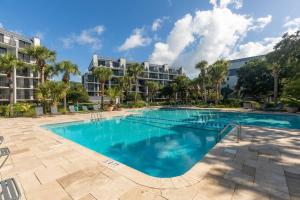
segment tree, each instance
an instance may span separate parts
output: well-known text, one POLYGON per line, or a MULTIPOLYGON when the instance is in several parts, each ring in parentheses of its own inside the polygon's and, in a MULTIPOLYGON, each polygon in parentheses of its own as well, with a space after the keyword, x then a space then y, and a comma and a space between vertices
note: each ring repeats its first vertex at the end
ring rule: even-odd
POLYGON ((160 88, 160 87, 159 83, 152 81, 146 81, 146 85, 148 88, 148 92, 150 99, 151 102, 153 102, 154 97, 160 88))
POLYGON ((221 89, 221 85, 224 80, 225 76, 228 74, 228 70, 229 64, 227 61, 223 60, 219 60, 217 61, 209 67, 208 74, 209 72, 210 76, 215 88, 215 94, 216 92, 215 99, 215 104, 218 104, 220 100, 221 89))
POLYGON ((203 98, 205 103, 207 103, 207 91, 206 87, 208 80, 207 74, 208 62, 206 61, 202 61, 198 63, 197 63, 195 67, 195 68, 199 70, 200 72, 198 77, 200 78, 198 79, 201 85, 201 86, 203 93, 203 98))
POLYGON ((44 111, 48 110, 46 108, 49 101, 53 104, 51 105, 57 106, 57 104, 65 95, 67 89, 65 84, 62 82, 61 82, 48 81, 44 83, 39 85, 36 91, 36 98, 43 104, 44 110, 44 111))
MULTIPOLYGON (((56 69, 58 72, 63 74, 62 79, 63 82, 65 83, 66 87, 69 87, 70 77, 72 75, 80 75, 80 72, 77 65, 72 63, 73 62, 69 61, 65 60, 66 61, 62 61, 56 64, 56 69)), ((64 101, 64 110, 66 113, 67 107, 67 95, 65 92, 64 101)))
POLYGON ((177 84, 173 82, 171 83, 170 83, 162 87, 160 91, 160 95, 165 96, 167 96, 169 100, 169 102, 172 98, 173 96, 175 100, 175 96, 177 85, 177 84))
POLYGON ((293 34, 287 34, 289 33, 284 34, 280 42, 275 45, 273 52, 269 53, 266 57, 269 64, 269 68, 272 70, 272 74, 274 78, 274 101, 277 102, 278 96, 278 88, 281 80, 284 79, 288 81, 293 80, 296 76, 300 74, 300 31, 298 31, 293 34))
POLYGON ((53 65, 46 64, 45 66, 44 75, 44 80, 45 82, 49 80, 55 76, 58 75, 58 72, 55 66, 53 65))
POLYGON ((14 68, 19 68, 25 65, 25 64, 17 59, 16 56, 15 56, 11 54, 7 53, 5 54, 0 56, 0 70, 4 72, 6 75, 8 80, 9 92, 10 109, 9 116, 12 116, 13 114, 13 106, 14 102, 13 89, 13 80, 14 68))
POLYGON ((283 96, 291 98, 300 99, 300 77, 298 77, 293 80, 289 81, 284 87, 283 96))
POLYGON ((276 58, 280 64, 281 65, 284 78, 291 79, 300 74, 300 30, 299 30, 293 34, 287 34, 289 33, 284 34, 280 42, 276 44, 274 48, 274 52, 276 53, 276 58))
POLYGON ((267 58, 267 65, 270 70, 271 70, 273 78, 274 78, 274 85, 273 90, 274 88, 273 96, 274 94, 274 100, 277 105, 278 95, 278 91, 279 77, 282 70, 283 63, 280 63, 280 59, 278 59, 279 53, 278 51, 274 51, 270 53, 266 56, 267 58))
POLYGON ((107 95, 111 98, 111 104, 115 105, 116 99, 116 98, 120 96, 122 92, 120 88, 116 87, 112 87, 114 88, 110 88, 106 91, 107 95))
POLYGON ((44 83, 45 81, 45 70, 48 62, 54 62, 56 57, 56 52, 50 50, 45 47, 41 46, 31 46, 27 48, 23 51, 35 60, 36 67, 37 67, 40 73, 40 83, 44 83))
POLYGON ((273 88, 273 83, 274 79, 273 78, 270 70, 267 66, 267 64, 264 60, 260 59, 256 59, 251 61, 250 61, 243 66, 239 69, 238 68, 237 73, 238 79, 236 89, 240 91, 242 96, 245 97, 251 97, 255 99, 255 100, 259 100, 267 96, 273 88))
POLYGON ((111 79, 112 73, 111 69, 101 66, 100 67, 94 68, 93 72, 92 73, 96 78, 99 82, 101 86, 101 99, 102 109, 104 109, 104 94, 105 86, 105 82, 111 79))
POLYGON ((181 102, 184 98, 186 103, 187 99, 188 93, 189 82, 189 78, 184 75, 179 75, 181 76, 176 77, 174 81, 176 84, 176 93, 177 91, 180 95, 180 96, 181 102))
POLYGON ((89 96, 87 92, 81 83, 71 82, 70 83, 70 87, 68 91, 67 89, 67 101, 76 102, 88 102, 89 100, 89 96))
MULTIPOLYGON (((120 89, 121 87, 122 92, 124 92, 125 96, 126 100, 127 99, 129 92, 131 89, 131 77, 126 75, 124 76, 123 76, 119 78, 118 79, 120 89)), ((120 95, 123 96, 123 95, 124 94, 120 95)), ((121 102, 123 99, 122 97, 122 99, 121 102)))
POLYGON ((130 64, 128 68, 128 75, 132 77, 135 83, 135 103, 137 100, 137 96, 139 88, 139 86, 138 77, 142 74, 144 70, 143 66, 137 63, 133 63, 135 64, 130 64))

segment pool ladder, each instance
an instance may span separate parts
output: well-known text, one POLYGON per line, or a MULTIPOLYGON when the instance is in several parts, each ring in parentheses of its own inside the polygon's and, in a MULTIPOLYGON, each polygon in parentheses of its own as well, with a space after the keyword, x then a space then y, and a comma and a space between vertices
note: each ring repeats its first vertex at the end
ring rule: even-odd
POLYGON ((102 115, 101 111, 97 111, 95 112, 91 112, 91 121, 98 121, 103 118, 102 115))
POLYGON ((217 137, 218 143, 222 138, 222 136, 229 127, 233 127, 237 128, 237 135, 236 139, 237 139, 236 141, 238 144, 241 139, 242 126, 241 125, 239 122, 230 122, 230 123, 226 125, 218 135, 217 137))

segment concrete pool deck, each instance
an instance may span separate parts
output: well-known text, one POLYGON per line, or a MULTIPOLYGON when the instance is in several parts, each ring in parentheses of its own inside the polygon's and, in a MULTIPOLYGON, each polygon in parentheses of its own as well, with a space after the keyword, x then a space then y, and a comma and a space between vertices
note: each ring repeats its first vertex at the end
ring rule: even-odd
MULTIPOLYGON (((242 136, 242 141, 236 143, 234 132, 217 144, 204 158, 185 174, 178 177, 161 179, 148 176, 133 169, 54 134, 40 127, 43 124, 59 123, 90 119, 90 114, 75 114, 73 115, 63 115, 51 117, 31 118, 20 118, 8 119, 0 118, 0 135, 4 136, 5 140, 1 147, 9 147, 11 155, 0 170, 1 180, 10 177, 15 178, 22 192, 22 199, 61 199, 65 200, 74 199, 88 200, 103 199, 131 199, 176 199, 180 200, 187 199, 300 199, 300 131, 294 130, 274 129, 255 127, 243 127, 242 136)), ((125 115, 129 113, 125 110, 116 112, 106 112, 102 115, 106 117, 125 115)))

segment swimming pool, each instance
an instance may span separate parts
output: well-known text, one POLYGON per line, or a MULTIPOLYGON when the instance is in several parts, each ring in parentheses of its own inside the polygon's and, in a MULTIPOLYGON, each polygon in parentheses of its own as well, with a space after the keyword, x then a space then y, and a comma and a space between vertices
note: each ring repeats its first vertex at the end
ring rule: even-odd
POLYGON ((242 124, 269 127, 300 129, 300 117, 292 115, 280 115, 264 114, 225 112, 206 110, 189 110, 179 109, 175 110, 163 109, 141 111, 134 115, 103 120, 96 122, 79 122, 49 125, 43 127, 61 136, 122 163, 151 176, 164 178, 169 177, 173 177, 181 175, 188 171, 194 165, 202 159, 205 155, 218 141, 217 136, 221 129, 230 122, 234 121, 238 121, 242 124))

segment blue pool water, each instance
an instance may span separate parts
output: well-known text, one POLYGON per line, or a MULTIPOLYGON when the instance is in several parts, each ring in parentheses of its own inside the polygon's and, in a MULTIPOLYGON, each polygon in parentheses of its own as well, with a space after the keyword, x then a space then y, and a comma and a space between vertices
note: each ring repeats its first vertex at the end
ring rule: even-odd
POLYGON ((157 177, 172 177, 182 175, 205 156, 205 155, 218 141, 217 136, 221 129, 227 124, 232 121, 238 121, 242 124, 269 127, 300 129, 300 117, 291 115, 281 115, 223 112, 204 110, 185 110, 181 109, 175 110, 159 109, 161 110, 147 110, 141 112, 137 115, 125 117, 121 117, 94 122, 79 122, 51 125, 44 126, 44 127, 61 136, 122 163, 149 175, 157 177))

